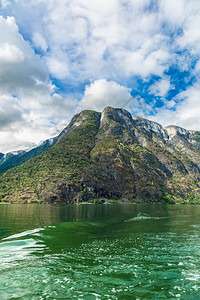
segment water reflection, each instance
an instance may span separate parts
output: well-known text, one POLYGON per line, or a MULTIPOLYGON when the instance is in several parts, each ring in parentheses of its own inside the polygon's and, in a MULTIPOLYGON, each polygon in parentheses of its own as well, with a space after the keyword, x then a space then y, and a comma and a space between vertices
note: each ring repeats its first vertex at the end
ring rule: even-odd
MULTIPOLYGON (((51 225, 63 222, 102 220, 104 221, 119 222, 133 218, 137 218, 138 215, 143 214, 147 214, 147 219, 152 217, 155 218, 154 227, 150 229, 154 231, 157 229, 166 231, 173 230, 173 228, 178 228, 180 226, 183 231, 184 227, 181 227, 183 222, 186 230, 189 225, 192 215, 192 220, 198 224, 200 213, 200 206, 168 205, 88 205, 90 204, 82 205, 40 205, 36 204, 28 205, 0 205, 0 238, 24 231, 51 225), (160 220, 163 216, 167 220, 160 220)), ((141 222, 134 222, 133 227, 135 232, 136 231, 141 229, 141 222)))

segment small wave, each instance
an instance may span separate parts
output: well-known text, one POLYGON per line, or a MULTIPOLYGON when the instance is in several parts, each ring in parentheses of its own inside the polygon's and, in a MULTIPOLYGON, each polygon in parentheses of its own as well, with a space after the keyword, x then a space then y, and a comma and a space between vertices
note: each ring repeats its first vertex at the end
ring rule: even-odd
POLYGON ((37 228, 35 229, 26 231, 16 234, 10 236, 2 239, 2 241, 7 240, 13 239, 17 239, 22 237, 26 237, 27 236, 32 235, 41 231, 45 229, 46 228, 37 228))
POLYGON ((37 228, 37 229, 25 231, 18 234, 15 234, 5 238, 1 240, 0 245, 0 270, 5 267, 5 264, 13 262, 13 263, 17 261, 27 259, 25 258, 34 252, 39 252, 44 250, 45 246, 42 242, 38 243, 38 241, 34 238, 45 228, 37 228))
POLYGON ((152 217, 145 213, 137 213, 139 214, 135 217, 125 220, 124 222, 129 222, 133 221, 146 220, 152 219, 153 220, 160 219, 164 219, 168 217, 152 217))
POLYGON ((20 260, 25 260, 27 256, 34 252, 43 251, 46 245, 42 244, 38 244, 34 239, 31 238, 23 240, 21 238, 20 240, 6 241, 0 243, 0 270, 5 267, 4 264, 11 263, 11 262, 15 263, 20 260))

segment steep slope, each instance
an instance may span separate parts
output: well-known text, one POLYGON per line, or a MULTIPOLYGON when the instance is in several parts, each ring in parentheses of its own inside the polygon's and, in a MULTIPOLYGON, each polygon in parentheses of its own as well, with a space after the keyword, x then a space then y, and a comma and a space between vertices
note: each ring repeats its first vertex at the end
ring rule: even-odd
POLYGON ((84 111, 74 116, 68 127, 59 135, 54 146, 23 164, 0 175, 0 201, 15 202, 32 202, 37 201, 66 203, 88 201, 101 198, 112 199, 127 198, 133 202, 138 200, 158 202, 162 201, 169 202, 198 202, 200 198, 200 173, 199 168, 200 164, 199 139, 198 141, 199 132, 182 131, 178 129, 172 134, 172 129, 165 128, 154 122, 138 117, 133 117, 125 110, 108 107, 101 113, 93 111, 84 111))
POLYGON ((3 153, 0 153, 0 164, 2 160, 3 159, 4 155, 3 153))
POLYGON ((57 138, 53 138, 45 141, 39 146, 32 149, 28 151, 23 151, 10 152, 2 156, 2 159, 0 156, 0 173, 2 173, 12 168, 20 165, 24 163, 28 160, 38 155, 47 150, 56 143, 57 138))

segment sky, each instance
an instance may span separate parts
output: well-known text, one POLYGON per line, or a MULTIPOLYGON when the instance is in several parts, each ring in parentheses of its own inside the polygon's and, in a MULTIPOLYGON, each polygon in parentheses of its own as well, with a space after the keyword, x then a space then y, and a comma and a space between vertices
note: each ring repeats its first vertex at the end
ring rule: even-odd
POLYGON ((91 109, 102 111, 106 106, 123 107, 134 115, 138 115, 155 121, 165 126, 174 124, 192 130, 200 130, 200 0, 71 0, 0 0, 0 152, 5 153, 11 151, 29 148, 39 144, 44 140, 57 135, 62 129, 66 127, 73 115, 84 109, 91 109))

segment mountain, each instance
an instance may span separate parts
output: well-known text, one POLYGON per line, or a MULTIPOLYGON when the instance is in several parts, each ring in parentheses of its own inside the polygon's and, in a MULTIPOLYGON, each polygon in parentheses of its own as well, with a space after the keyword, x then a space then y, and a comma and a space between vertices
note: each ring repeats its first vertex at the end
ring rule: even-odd
POLYGON ((0 173, 2 173, 12 168, 22 164, 28 160, 38 155, 47 150, 52 146, 54 145, 57 139, 58 138, 52 138, 45 141, 39 146, 27 151, 24 150, 11 152, 5 154, 0 155, 0 173))
POLYGON ((3 159, 4 155, 3 153, 0 153, 0 164, 2 160, 3 159))
POLYGON ((159 124, 140 117, 132 117, 130 113, 124 109, 106 107, 102 113, 86 110, 74 116, 70 123, 56 139, 55 144, 45 151, 17 167, 11 169, 0 175, 0 200, 6 202, 35 202, 62 203, 102 201, 122 199, 126 201, 137 202, 141 201, 150 202, 179 203, 200 203, 200 131, 189 131, 176 126, 169 126, 164 128, 159 124))

